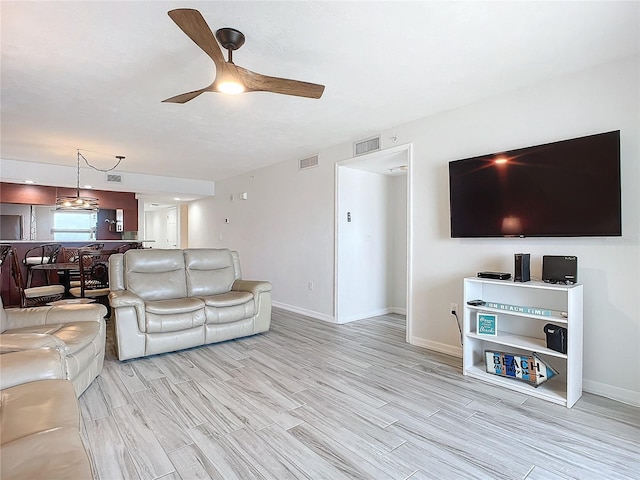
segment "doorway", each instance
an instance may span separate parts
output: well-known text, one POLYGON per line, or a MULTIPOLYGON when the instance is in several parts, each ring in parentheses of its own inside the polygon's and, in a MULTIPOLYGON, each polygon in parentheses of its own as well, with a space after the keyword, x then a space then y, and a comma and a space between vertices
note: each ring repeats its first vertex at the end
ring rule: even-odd
POLYGON ((145 239, 153 242, 152 247, 162 249, 184 248, 180 244, 179 218, 178 205, 156 204, 145 205, 144 218, 145 231, 144 229, 145 239))
POLYGON ((411 270, 411 213, 410 198, 412 150, 411 143, 335 163, 336 165, 335 265, 334 314, 337 323, 344 323, 364 318, 392 313, 400 313, 406 316, 407 342, 410 338, 411 324, 410 286, 411 270))

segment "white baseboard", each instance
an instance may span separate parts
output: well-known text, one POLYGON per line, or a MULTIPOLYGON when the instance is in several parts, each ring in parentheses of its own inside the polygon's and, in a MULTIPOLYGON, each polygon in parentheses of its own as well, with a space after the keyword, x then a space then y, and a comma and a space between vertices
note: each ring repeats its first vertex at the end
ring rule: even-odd
POLYGON ((354 315, 350 317, 345 318, 341 318, 338 323, 342 324, 349 323, 354 321, 366 319, 388 314, 392 313, 406 316, 406 309, 403 308, 391 307, 384 308, 368 312, 364 314, 360 314, 354 315))
POLYGON ((462 347, 458 347, 450 345, 432 341, 418 337, 412 336, 410 339, 410 344, 421 347, 441 353, 458 357, 462 359, 462 347))
POLYGON ((583 391, 602 396, 631 405, 636 407, 640 407, 640 392, 629 390, 595 381, 591 380, 583 379, 583 391))
POLYGON ((358 314, 347 317, 343 317, 339 319, 338 323, 342 324, 349 323, 355 321, 374 317, 391 313, 391 309, 387 308, 382 308, 384 309, 380 309, 368 312, 364 314, 358 314))
POLYGON ((333 316, 324 314, 314 311, 279 302, 272 301, 272 306, 313 318, 317 319, 331 323, 337 323, 335 318, 333 316))
POLYGON ((353 316, 339 322, 335 317, 299 307, 275 301, 272 301, 272 305, 277 308, 279 308, 303 315, 313 318, 332 323, 341 323, 342 324, 364 319, 392 313, 406 316, 406 309, 394 307, 386 308, 367 313, 368 314, 353 316))

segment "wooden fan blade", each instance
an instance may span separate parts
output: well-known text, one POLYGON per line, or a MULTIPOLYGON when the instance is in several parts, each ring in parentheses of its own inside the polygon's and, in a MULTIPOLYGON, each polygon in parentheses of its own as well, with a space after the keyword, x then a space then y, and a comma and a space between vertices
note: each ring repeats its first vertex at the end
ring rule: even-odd
POLYGON ((221 49, 213 33, 204 19, 198 10, 190 9, 177 9, 167 12, 171 18, 185 34, 195 42, 214 62, 217 69, 221 69, 225 62, 221 49))
POLYGON ((248 70, 236 65, 236 70, 240 75, 246 87, 246 91, 263 91, 276 93, 317 99, 322 96, 325 86, 306 82, 263 75, 248 70))
POLYGON ((183 104, 195 98, 206 91, 207 91, 211 88, 210 87, 178 95, 164 100, 161 102, 172 103, 176 103, 183 104))

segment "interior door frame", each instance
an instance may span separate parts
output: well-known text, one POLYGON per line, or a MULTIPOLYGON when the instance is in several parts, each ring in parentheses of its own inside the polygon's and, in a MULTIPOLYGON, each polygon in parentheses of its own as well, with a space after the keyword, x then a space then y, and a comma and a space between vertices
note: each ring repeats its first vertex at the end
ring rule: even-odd
POLYGON ((350 164, 364 162, 368 160, 376 160, 382 157, 395 155, 399 153, 405 153, 407 161, 406 188, 406 250, 407 254, 406 277, 406 342, 411 343, 413 324, 412 290, 413 282, 413 227, 412 223, 413 213, 412 195, 413 185, 412 167, 413 161, 413 144, 409 143, 340 161, 335 163, 334 178, 334 298, 333 316, 337 324, 339 318, 338 303, 339 288, 338 281, 339 266, 338 262, 339 240, 338 232, 339 228, 339 169, 350 164))

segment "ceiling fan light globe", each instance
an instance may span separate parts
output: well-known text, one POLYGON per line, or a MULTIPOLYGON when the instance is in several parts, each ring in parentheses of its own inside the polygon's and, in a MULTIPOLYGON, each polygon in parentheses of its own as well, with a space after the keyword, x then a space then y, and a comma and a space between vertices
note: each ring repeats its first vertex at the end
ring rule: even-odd
POLYGON ((244 86, 239 83, 230 81, 221 82, 218 86, 218 91, 222 93, 229 94, 238 94, 244 92, 245 89, 244 86))

